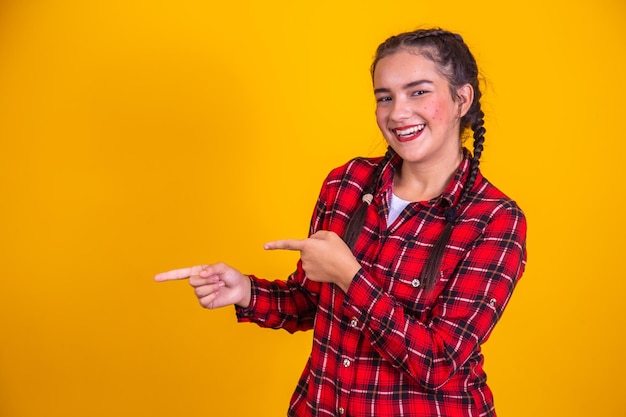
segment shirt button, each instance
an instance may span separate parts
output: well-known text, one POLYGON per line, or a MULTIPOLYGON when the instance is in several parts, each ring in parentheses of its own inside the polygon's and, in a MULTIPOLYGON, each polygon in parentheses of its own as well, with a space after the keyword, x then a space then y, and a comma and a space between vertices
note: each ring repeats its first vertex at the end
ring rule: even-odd
POLYGON ((414 279, 411 283, 412 286, 416 288, 420 286, 420 284, 421 284, 419 279, 414 279))
POLYGON ((339 414, 343 415, 345 413, 345 409, 343 407, 339 407, 338 412, 339 410, 339 414))
POLYGON ((344 359, 343 362, 343 366, 347 368, 348 367, 352 364, 351 363, 349 359, 344 359))
POLYGON ((491 298, 489 302, 489 304, 491 307, 495 307, 497 300, 495 298, 491 298))
POLYGON ((357 318, 353 317, 350 323, 350 325, 352 328, 356 328, 358 326, 358 322, 357 318))

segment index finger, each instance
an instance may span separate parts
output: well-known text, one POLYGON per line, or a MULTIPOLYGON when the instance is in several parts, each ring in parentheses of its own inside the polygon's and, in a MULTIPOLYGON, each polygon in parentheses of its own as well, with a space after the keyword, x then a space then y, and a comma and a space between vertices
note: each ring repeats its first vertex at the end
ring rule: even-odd
POLYGON ((193 275, 198 275, 204 266, 195 266, 191 267, 183 268, 169 271, 157 274, 154 278, 157 282, 186 279, 193 275))
POLYGON ((264 246, 264 249, 269 250, 281 249, 286 250, 299 251, 303 251, 307 239, 300 239, 302 240, 294 239, 287 239, 283 240, 278 240, 266 243, 264 246))

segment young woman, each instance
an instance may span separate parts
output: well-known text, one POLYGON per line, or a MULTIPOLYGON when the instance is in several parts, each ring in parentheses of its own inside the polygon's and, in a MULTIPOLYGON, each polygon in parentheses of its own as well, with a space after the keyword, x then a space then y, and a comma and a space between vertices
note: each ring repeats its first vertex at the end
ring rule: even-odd
POLYGON ((357 158, 329 173, 318 199, 308 239, 269 242, 265 249, 299 250, 302 254, 296 270, 286 281, 271 281, 245 275, 224 264, 203 265, 157 274, 156 281, 188 278, 202 306, 212 308, 235 304, 238 320, 291 331, 314 329, 313 349, 291 401, 289 416, 495 416, 492 394, 487 385, 481 349, 506 306, 525 265, 526 221, 518 205, 481 176, 479 165, 485 134, 476 62, 460 35, 433 28, 393 36, 379 46, 372 68, 377 123, 389 146, 383 158, 357 158), (463 147, 464 132, 473 131, 473 152, 463 147))

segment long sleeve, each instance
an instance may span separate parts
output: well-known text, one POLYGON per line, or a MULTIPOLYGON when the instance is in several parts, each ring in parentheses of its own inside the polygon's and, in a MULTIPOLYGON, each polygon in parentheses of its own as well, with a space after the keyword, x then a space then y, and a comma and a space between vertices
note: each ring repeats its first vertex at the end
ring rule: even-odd
MULTIPOLYGON (((290 332, 309 330, 313 328, 316 306, 315 294, 308 292, 292 278, 299 273, 295 272, 287 281, 270 281, 251 275, 251 302, 249 307, 245 309, 239 307, 235 308, 239 322, 253 322, 263 327, 278 329, 282 328, 290 332)), ((298 269, 302 269, 299 264, 298 269)))
MULTIPOLYGON (((363 270, 359 271, 347 293, 344 302, 345 314, 354 316, 362 323, 365 336, 380 354, 394 366, 428 390, 434 390, 446 384, 477 350, 488 337, 503 311, 524 268, 526 256, 525 247, 526 223, 522 212, 514 203, 508 202, 495 208, 486 224, 483 232, 469 247, 453 270, 442 272, 443 289, 434 302, 427 321, 420 321, 392 296, 388 294, 363 270)), ((453 236, 450 246, 463 242, 463 236, 453 236)))

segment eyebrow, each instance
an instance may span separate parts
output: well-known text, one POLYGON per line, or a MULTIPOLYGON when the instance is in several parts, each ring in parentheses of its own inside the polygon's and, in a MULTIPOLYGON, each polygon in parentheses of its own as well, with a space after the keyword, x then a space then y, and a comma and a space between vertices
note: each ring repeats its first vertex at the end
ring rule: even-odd
MULTIPOLYGON (((413 88, 419 86, 423 84, 433 84, 433 82, 429 80, 419 80, 413 81, 404 85, 402 89, 408 89, 413 88)), ((389 93, 391 90, 388 88, 378 88, 374 90, 375 95, 376 94, 381 93, 389 93)))

